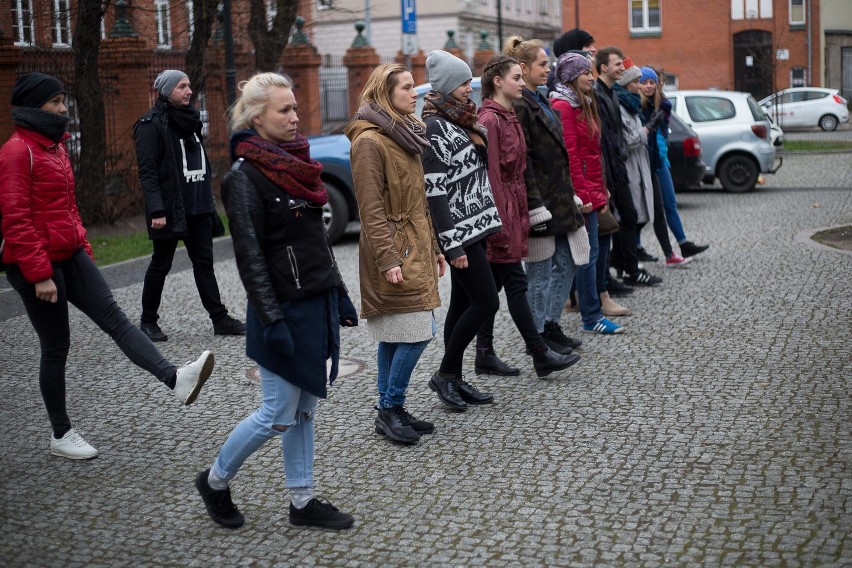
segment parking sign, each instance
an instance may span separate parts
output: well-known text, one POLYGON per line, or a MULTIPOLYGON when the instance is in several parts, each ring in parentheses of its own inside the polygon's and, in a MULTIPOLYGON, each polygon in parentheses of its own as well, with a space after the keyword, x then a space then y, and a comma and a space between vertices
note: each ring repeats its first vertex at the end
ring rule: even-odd
POLYGON ((401 0, 401 8, 402 30, 402 34, 417 34, 416 23, 416 5, 415 0, 401 0))

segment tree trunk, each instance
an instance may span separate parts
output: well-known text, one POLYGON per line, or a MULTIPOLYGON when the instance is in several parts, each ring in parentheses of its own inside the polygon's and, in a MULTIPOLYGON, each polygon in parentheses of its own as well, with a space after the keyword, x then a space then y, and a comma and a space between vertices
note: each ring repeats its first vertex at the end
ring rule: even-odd
POLYGON ((289 40, 290 32, 297 15, 298 5, 298 0, 275 0, 277 11, 270 30, 267 15, 267 4, 265 0, 251 0, 250 18, 248 31, 255 50, 255 66, 258 71, 280 71, 280 57, 289 40))
POLYGON ((192 90, 192 104, 196 101, 198 95, 204 88, 206 77, 204 70, 204 62, 208 44, 210 39, 219 0, 198 0, 193 3, 193 14, 194 26, 191 43, 185 57, 185 71, 189 78, 192 90))
POLYGON ((80 129, 80 154, 76 168, 76 198, 83 221, 87 224, 100 224, 111 221, 110 209, 107 197, 105 167, 106 158, 105 137, 105 115, 104 100, 98 70, 98 61, 101 38, 100 25, 106 7, 102 0, 78 0, 77 15, 73 38, 74 83, 70 93, 76 102, 80 129))

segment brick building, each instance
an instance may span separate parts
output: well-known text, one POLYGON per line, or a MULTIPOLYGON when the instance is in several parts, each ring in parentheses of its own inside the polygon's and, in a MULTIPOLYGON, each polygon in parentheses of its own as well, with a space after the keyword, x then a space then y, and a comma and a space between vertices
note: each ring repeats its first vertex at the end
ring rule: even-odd
MULTIPOLYGON (((638 64, 664 67, 669 79, 682 89, 716 88, 749 92, 759 99, 782 88, 823 84, 821 3, 827 0, 563 0, 563 26, 567 29, 579 27, 593 34, 597 46, 618 45, 638 64)), ((852 1, 842 0, 840 10, 852 10, 852 1)))

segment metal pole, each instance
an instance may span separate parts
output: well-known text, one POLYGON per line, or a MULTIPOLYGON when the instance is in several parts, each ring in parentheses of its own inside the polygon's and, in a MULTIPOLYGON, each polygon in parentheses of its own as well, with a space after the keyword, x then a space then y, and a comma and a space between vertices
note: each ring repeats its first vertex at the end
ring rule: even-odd
POLYGON ((372 45, 371 28, 371 8, 370 6, 371 0, 364 0, 364 13, 365 31, 367 40, 370 45, 372 45))
POLYGON ((502 20, 502 4, 501 0, 497 0, 496 4, 497 8, 497 29, 498 49, 502 49, 503 42, 502 37, 503 37, 502 20))
POLYGON ((575 0, 575 27, 579 29, 580 25, 579 6, 579 0, 575 0))
POLYGON ((223 0, 224 31, 225 53, 225 71, 227 98, 229 107, 234 105, 236 101, 236 74, 234 58, 234 51, 231 16, 231 0, 223 0))
POLYGON ((807 86, 812 86, 813 77, 812 76, 812 48, 813 44, 812 37, 812 11, 811 13, 812 0, 805 0, 807 3, 807 55, 808 59, 807 78, 807 86))

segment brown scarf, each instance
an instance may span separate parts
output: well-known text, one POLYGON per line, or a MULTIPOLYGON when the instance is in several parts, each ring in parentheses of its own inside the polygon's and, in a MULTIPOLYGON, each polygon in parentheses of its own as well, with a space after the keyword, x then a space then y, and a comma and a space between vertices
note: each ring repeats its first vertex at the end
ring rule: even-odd
POLYGON ((424 105, 422 113, 423 120, 432 115, 438 115, 461 127, 467 132, 474 144, 481 146, 486 146, 487 130, 478 120, 476 105, 472 100, 464 104, 450 96, 446 96, 436 91, 430 91, 424 97, 424 105))
POLYGON ((379 127, 404 150, 413 155, 419 155, 431 146, 425 135, 425 127, 420 123, 408 117, 404 123, 396 122, 392 119, 389 113, 376 103, 365 103, 358 110, 354 118, 365 120, 379 127))
POLYGON ((265 139, 258 135, 249 136, 237 143, 234 152, 236 156, 246 159, 256 167, 269 179, 289 195, 315 205, 325 205, 328 201, 328 193, 320 177, 322 166, 319 162, 310 158, 309 141, 302 135, 298 133, 292 142, 276 143, 265 139))

